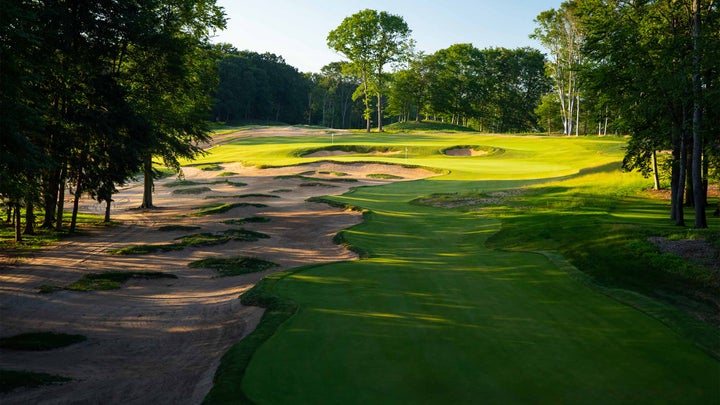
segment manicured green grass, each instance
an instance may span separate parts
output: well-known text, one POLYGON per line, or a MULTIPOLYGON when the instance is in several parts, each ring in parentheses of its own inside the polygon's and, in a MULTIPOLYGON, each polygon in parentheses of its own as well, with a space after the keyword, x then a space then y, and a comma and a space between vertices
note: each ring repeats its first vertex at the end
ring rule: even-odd
MULTIPOLYGON (((648 182, 635 174, 618 171, 625 141, 618 138, 499 137, 458 134, 371 135, 336 136, 335 142, 408 145, 408 164, 439 169, 450 174, 424 180, 358 188, 342 196, 325 198, 340 206, 354 206, 367 211, 365 222, 342 232, 335 241, 363 249, 363 260, 302 268, 266 279, 249 294, 266 298, 262 305, 286 310, 270 311, 256 332, 225 355, 207 403, 225 403, 247 399, 260 403, 638 403, 656 400, 669 403, 711 403, 716 400, 720 370, 712 340, 720 341, 718 330, 698 323, 669 305, 644 297, 629 283, 614 284, 607 274, 641 273, 654 259, 641 255, 633 262, 613 261, 612 256, 633 257, 631 247, 648 234, 668 231, 666 207, 637 193, 648 182), (499 149, 504 153, 458 159, 445 156, 441 151, 454 145, 476 145, 499 149), (463 201, 451 209, 418 202, 429 196, 442 203, 463 201)), ((214 161, 244 161, 260 165, 297 165, 293 150, 315 147, 325 139, 252 139, 218 148, 214 161)), ((691 270, 688 277, 671 272, 670 279, 689 285, 698 282, 691 270)), ((405 163, 402 157, 377 156, 372 161, 405 163)), ((332 159, 341 162, 360 161, 349 155, 332 159)), ((647 276, 644 281, 663 288, 647 276)))
POLYGON ((36 351, 41 351, 64 347, 72 344, 81 342, 86 340, 86 337, 82 335, 47 332, 33 332, 2 338, 0 338, 0 348, 13 350, 36 351))
POLYGON ((49 384, 73 381, 69 378, 45 373, 39 373, 27 371, 7 370, 0 370, 0 393, 7 393, 13 391, 14 389, 23 387, 30 388, 49 384))

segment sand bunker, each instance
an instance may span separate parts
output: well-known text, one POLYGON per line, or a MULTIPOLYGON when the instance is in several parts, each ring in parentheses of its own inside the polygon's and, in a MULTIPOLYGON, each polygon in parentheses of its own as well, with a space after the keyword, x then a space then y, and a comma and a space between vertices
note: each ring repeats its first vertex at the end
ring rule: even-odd
MULTIPOLYGON (((354 259, 356 255, 331 242, 337 231, 361 222, 361 214, 306 201, 308 197, 346 192, 352 187, 383 184, 397 180, 368 178, 368 174, 384 173, 408 180, 437 175, 429 170, 382 164, 344 164, 326 161, 292 167, 261 169, 234 164, 222 165, 224 171, 238 174, 224 177, 192 167, 184 168, 185 179, 210 190, 200 195, 172 193, 175 187, 167 187, 175 178, 157 181, 153 200, 160 210, 137 210, 141 200, 142 184, 136 183, 124 188, 114 197, 113 216, 122 225, 87 229, 87 235, 71 238, 41 251, 17 264, 0 267, 0 337, 40 331, 86 335, 87 341, 59 349, 41 352, 23 352, 0 349, 0 369, 27 370, 71 377, 73 382, 17 390, 0 395, 2 404, 52 403, 110 403, 141 404, 152 403, 199 404, 211 387, 213 375, 221 357, 229 347, 253 330, 263 313, 262 308, 241 306, 237 297, 269 273, 303 265, 354 259), (165 243, 184 235, 197 232, 219 232, 233 228, 222 221, 259 215, 271 219, 268 223, 245 223, 244 228, 268 234, 270 238, 252 242, 229 242, 223 245, 191 247, 179 251, 125 256, 109 255, 108 250, 136 244, 165 243), (86 274, 110 271, 159 271, 179 276, 171 280, 131 280, 119 290, 85 293, 66 291, 39 295, 38 288, 43 285, 68 285, 86 274), (213 270, 189 268, 188 263, 206 257, 253 256, 279 264, 278 268, 260 273, 218 278, 213 270), (232 202, 262 203, 265 207, 243 206, 221 214, 196 217, 184 216, 203 204, 232 202), (290 176, 310 171, 320 184, 325 179, 338 178, 337 172, 343 172, 343 178, 356 178, 357 182, 326 182, 334 187, 301 187, 307 180, 290 176), (199 230, 162 232, 157 229, 167 225, 199 226, 199 230), (275 195, 281 198, 267 198, 262 195, 275 195)), ((309 134, 296 128, 286 132, 277 129, 260 131, 259 135, 305 136, 309 134)), ((81 211, 101 214, 104 207, 89 199, 84 199, 81 211)), ((252 136, 252 131, 242 131, 242 137, 252 136)))
POLYGON ((481 150, 469 148, 451 148, 453 149, 448 149, 443 152, 449 156, 457 157, 480 156, 489 154, 489 152, 485 150, 481 150))

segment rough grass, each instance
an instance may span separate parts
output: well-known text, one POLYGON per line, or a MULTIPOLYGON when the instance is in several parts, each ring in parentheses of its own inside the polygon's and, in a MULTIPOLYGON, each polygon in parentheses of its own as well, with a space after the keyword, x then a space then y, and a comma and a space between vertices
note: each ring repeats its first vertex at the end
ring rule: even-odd
POLYGON ((269 237, 268 235, 254 231, 242 229, 231 229, 216 233, 199 233, 184 236, 176 239, 178 242, 159 244, 133 245, 108 251, 108 253, 116 255, 135 255, 178 250, 194 246, 209 246, 223 244, 232 241, 238 241, 249 242, 269 237))
POLYGON ((155 272, 137 271, 133 272, 121 271, 111 272, 95 273, 85 275, 79 280, 69 285, 63 287, 43 285, 39 289, 41 293, 50 293, 60 290, 79 291, 84 292, 91 291, 120 289, 122 284, 131 279, 177 279, 176 275, 160 272, 155 272))
POLYGON ((33 332, 2 338, 0 338, 0 348, 12 350, 35 351, 44 351, 68 346, 72 344, 81 342, 86 340, 86 337, 82 335, 50 332, 33 332))
POLYGON ((233 225, 240 225, 248 223, 264 223, 272 221, 270 218, 264 217, 254 216, 252 217, 241 218, 235 219, 231 219, 223 221, 224 224, 233 225))
POLYGON ((404 177, 390 174, 378 173, 370 173, 372 174, 368 174, 365 176, 369 178, 380 179, 401 179, 404 177))
POLYGON ((267 205, 259 203, 218 203, 214 204, 209 204, 195 208, 201 211, 190 214, 190 216, 202 216, 218 214, 227 212, 235 208, 242 207, 250 207, 248 206, 259 208, 263 207, 267 207, 267 205))
POLYGON ((7 393, 19 388, 31 388, 39 386, 72 381, 72 379, 66 377, 42 373, 18 370, 0 370, 0 393, 7 393))
POLYGON ((242 257, 222 258, 207 258, 189 263, 188 266, 192 268, 206 268, 215 270, 221 277, 226 277, 264 271, 279 266, 278 264, 254 257, 240 256, 242 257))
POLYGON ((213 191, 210 187, 204 186, 202 187, 197 187, 182 189, 176 189, 172 191, 172 194, 179 195, 195 195, 213 191))

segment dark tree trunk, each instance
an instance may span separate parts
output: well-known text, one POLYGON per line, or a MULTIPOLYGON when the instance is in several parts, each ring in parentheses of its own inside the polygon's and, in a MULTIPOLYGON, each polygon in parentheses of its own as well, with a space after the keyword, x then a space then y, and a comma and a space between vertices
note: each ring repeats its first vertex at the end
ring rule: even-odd
POLYGON ((46 183, 43 197, 44 199, 44 219, 41 228, 53 228, 54 224, 56 211, 57 208, 59 185, 62 174, 61 168, 56 170, 52 171, 46 183))
POLYGON ((693 178, 692 167, 691 162, 693 161, 692 154, 692 149, 689 144, 689 138, 687 144, 686 150, 687 148, 686 168, 685 201, 684 205, 687 207, 694 207, 694 203, 693 178))
POLYGON ((684 126, 681 131, 680 142, 679 161, 677 162, 678 166, 678 176, 677 189, 674 203, 675 211, 675 223, 679 226, 685 226, 684 215, 684 200, 687 168, 687 150, 686 132, 684 126))
POLYGON ((21 219, 20 204, 15 202, 14 207, 14 229, 15 239, 14 237, 15 242, 22 242, 21 223, 21 219))
POLYGON ((34 206, 31 199, 28 199, 26 203, 25 224, 25 228, 22 234, 29 235, 35 235, 34 228, 34 223, 35 219, 34 210, 34 206))
POLYGON ((109 198, 104 201, 106 201, 105 214, 104 219, 104 223, 110 223, 111 221, 110 217, 111 211, 111 204, 112 200, 113 199, 109 198))
POLYGON ((693 92, 693 125, 692 170, 692 181, 695 212, 694 228, 707 228, 706 207, 706 197, 704 193, 702 166, 703 140, 701 131, 702 125, 702 85, 700 76, 701 58, 699 46, 701 24, 700 17, 700 0, 693 0, 692 11, 693 9, 693 74, 692 78, 693 92))
POLYGON ((64 199, 66 187, 66 181, 63 173, 63 177, 60 180, 58 201, 57 214, 55 224, 55 228, 57 231, 61 231, 63 222, 64 206, 64 199))
POLYGON ((152 199, 153 185, 152 158, 151 155, 145 158, 144 167, 144 186, 142 203, 140 208, 147 209, 154 208, 152 199))
POLYGON ((71 234, 75 233, 77 219, 77 215, 79 207, 79 200, 81 196, 83 191, 82 186, 82 181, 84 180, 81 173, 78 174, 77 183, 73 203, 73 207, 69 232, 71 234))

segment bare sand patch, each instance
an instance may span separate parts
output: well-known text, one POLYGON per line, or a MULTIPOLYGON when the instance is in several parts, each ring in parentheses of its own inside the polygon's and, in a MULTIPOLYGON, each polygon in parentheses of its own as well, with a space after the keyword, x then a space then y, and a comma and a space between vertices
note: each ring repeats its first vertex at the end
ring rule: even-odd
MULTIPOLYGON (((243 166, 239 163, 224 164, 225 169, 239 174, 222 178, 231 182, 219 182, 215 172, 206 172, 194 167, 184 167, 184 178, 208 186, 212 191, 199 195, 173 194, 173 188, 163 186, 176 179, 167 179, 156 182, 154 201, 159 209, 138 211, 142 194, 142 184, 135 183, 123 188, 115 197, 112 216, 122 224, 114 227, 89 229, 87 235, 68 239, 0 270, 0 336, 10 336, 25 332, 46 331, 86 335, 85 342, 46 352, 19 352, 0 349, 0 369, 25 370, 73 377, 73 382, 18 390, 0 396, 2 404, 52 403, 199 404, 211 387, 213 375, 221 357, 228 348, 254 329, 263 312, 261 308, 241 306, 238 297, 267 274, 302 265, 354 259, 356 255, 331 242, 335 232, 361 222, 361 214, 306 201, 309 197, 332 193, 341 194, 356 186, 384 184, 395 180, 366 178, 369 173, 388 173, 409 180, 435 175, 432 171, 395 165, 351 163, 347 164, 326 161, 299 166, 263 169, 243 166), (256 215, 268 217, 270 222, 244 224, 244 228, 268 234, 270 238, 252 242, 230 242, 222 245, 191 247, 179 251, 141 255, 117 256, 108 254, 108 250, 135 244, 166 243, 178 237, 197 232, 217 232, 233 228, 222 221, 256 215), (61 291, 50 294, 38 294, 41 285, 68 285, 86 274, 110 271, 160 271, 177 275, 179 279, 131 280, 119 290, 86 293, 61 291), (242 256, 258 257, 279 264, 276 270, 218 279, 212 270, 187 268, 189 262, 209 257, 242 256), (335 188, 300 187, 301 179, 276 177, 309 171, 346 173, 358 182, 334 182, 335 188), (210 202, 261 202, 265 207, 240 207, 221 214, 197 217, 183 216, 210 202), (167 225, 200 226, 197 231, 162 232, 157 229, 167 225), (239 194, 270 194, 281 189, 285 191, 276 198, 257 197, 234 199, 239 194), (242 188, 232 184, 240 182, 248 184, 242 188)), ((243 131, 242 136, 304 136, 316 132, 290 127, 243 131)), ((83 199, 81 211, 101 214, 104 207, 89 199, 83 199)))
POLYGON ((470 148, 453 148, 451 149, 447 149, 444 153, 449 156, 460 157, 479 156, 486 155, 490 152, 483 150, 478 150, 470 148))

